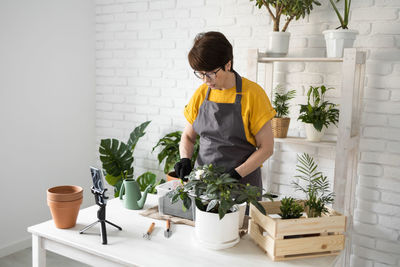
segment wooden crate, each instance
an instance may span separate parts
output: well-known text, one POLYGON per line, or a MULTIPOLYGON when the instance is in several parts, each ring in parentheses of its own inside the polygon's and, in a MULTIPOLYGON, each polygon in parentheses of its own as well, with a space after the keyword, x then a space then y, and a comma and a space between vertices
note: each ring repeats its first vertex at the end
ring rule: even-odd
POLYGON ((270 258, 275 261, 335 255, 339 254, 344 248, 345 242, 346 217, 343 215, 333 210, 329 210, 329 214, 322 217, 312 218, 308 218, 288 219, 274 218, 270 215, 280 213, 280 201, 272 202, 260 202, 266 211, 267 215, 263 215, 252 204, 250 208, 249 234, 255 243, 268 253, 270 258))

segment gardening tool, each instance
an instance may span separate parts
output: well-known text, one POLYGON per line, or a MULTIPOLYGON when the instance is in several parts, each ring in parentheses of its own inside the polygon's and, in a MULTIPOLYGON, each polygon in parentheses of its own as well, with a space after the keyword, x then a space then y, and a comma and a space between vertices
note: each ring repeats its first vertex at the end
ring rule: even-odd
POLYGON ((166 224, 166 230, 164 232, 164 236, 167 238, 169 238, 171 234, 170 227, 170 219, 167 219, 166 224))
POLYGON ((150 240, 151 234, 155 226, 155 222, 153 222, 150 226, 145 234, 143 234, 143 238, 146 239, 150 240))

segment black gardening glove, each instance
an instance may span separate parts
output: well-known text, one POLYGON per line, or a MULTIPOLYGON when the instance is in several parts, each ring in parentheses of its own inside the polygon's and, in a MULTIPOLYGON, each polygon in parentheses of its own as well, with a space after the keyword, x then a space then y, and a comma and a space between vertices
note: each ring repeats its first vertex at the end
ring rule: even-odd
POLYGON ((240 174, 234 169, 236 168, 232 168, 228 173, 232 178, 239 180, 242 178, 240 174))
POLYGON ((184 177, 188 175, 189 175, 192 170, 191 161, 189 158, 181 158, 180 161, 175 164, 174 169, 177 176, 178 177, 184 181, 186 181, 188 180, 184 177))

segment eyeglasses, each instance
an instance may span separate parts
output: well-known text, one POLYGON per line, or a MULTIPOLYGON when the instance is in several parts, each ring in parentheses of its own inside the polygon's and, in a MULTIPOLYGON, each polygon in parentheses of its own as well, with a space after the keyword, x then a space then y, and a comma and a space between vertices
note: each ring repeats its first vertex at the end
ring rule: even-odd
POLYGON ((216 71, 212 72, 206 72, 194 71, 195 76, 198 78, 203 80, 206 76, 207 77, 211 80, 214 80, 216 77, 217 72, 223 68, 221 67, 219 67, 216 71))

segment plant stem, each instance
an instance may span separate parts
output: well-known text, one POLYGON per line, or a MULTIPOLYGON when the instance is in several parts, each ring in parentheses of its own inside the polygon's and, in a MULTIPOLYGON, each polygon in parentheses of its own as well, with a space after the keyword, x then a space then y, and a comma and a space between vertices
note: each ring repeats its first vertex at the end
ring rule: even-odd
POLYGON ((282 32, 285 32, 289 24, 294 17, 295 16, 291 16, 286 22, 282 30, 282 32))

